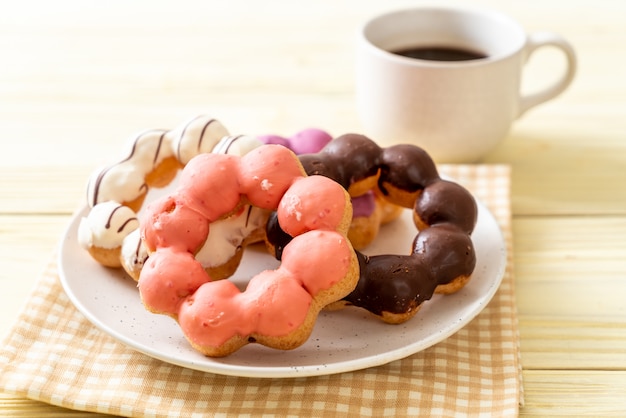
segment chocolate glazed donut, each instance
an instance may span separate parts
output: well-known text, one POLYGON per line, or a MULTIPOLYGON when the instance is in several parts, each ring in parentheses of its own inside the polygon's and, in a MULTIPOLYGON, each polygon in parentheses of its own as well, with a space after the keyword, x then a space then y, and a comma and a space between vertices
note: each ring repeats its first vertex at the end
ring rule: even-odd
MULTIPOLYGON (((357 134, 346 134, 331 141, 319 153, 301 155, 300 159, 307 174, 326 176, 338 182, 355 197, 375 187, 390 202, 413 210, 413 218, 418 230, 409 255, 393 255, 389 254, 369 256, 356 251, 360 267, 360 278, 356 287, 349 295, 329 308, 338 308, 348 305, 364 308, 389 323, 401 323, 413 317, 424 302, 430 300, 434 293, 452 293, 462 288, 469 279, 475 267, 476 259, 473 243, 470 236, 477 221, 477 205, 471 194, 460 185, 440 178, 434 163, 428 154, 419 147, 405 144, 382 148, 365 136, 357 134)), ((267 223, 267 242, 277 258, 281 258, 283 248, 292 238, 281 229, 274 213, 267 223)))

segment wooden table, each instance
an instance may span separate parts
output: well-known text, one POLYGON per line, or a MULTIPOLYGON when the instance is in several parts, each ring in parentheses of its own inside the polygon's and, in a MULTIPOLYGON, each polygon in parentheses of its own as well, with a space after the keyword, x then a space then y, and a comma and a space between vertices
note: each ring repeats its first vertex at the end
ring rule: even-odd
MULTIPOLYGON (((196 113, 211 113, 236 133, 290 133, 307 126, 321 127, 337 134, 360 129, 353 102, 353 52, 356 27, 376 12, 416 3, 408 1, 328 1, 306 2, 230 0, 226 2, 126 2, 45 1, 5 2, 0 8, 0 122, 2 150, 0 157, 0 247, 2 266, 0 273, 0 333, 9 329, 39 274, 48 261, 73 211, 83 202, 87 177, 95 167, 119 157, 127 137, 145 128, 172 127, 196 113)), ((482 162, 511 165, 515 273, 520 325, 525 401, 521 416, 623 416, 626 412, 626 106, 626 83, 624 79, 626 32, 626 3, 621 0, 530 0, 518 3, 482 0, 471 3, 498 8, 519 20, 529 30, 550 29, 567 37, 577 49, 580 65, 574 85, 559 98, 530 112, 517 122, 506 141, 482 162)), ((87 416, 7 394, 0 394, 0 416, 87 416)), ((551 68, 562 65, 561 57, 546 50, 530 62, 526 77, 528 89, 548 81, 551 68)))

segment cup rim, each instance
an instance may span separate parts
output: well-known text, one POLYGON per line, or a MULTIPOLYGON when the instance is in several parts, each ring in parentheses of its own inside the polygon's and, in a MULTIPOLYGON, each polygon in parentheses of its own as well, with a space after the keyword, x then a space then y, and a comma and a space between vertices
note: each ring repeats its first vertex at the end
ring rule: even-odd
POLYGON ((526 43, 527 34, 521 24, 508 15, 495 9, 474 6, 458 5, 421 5, 394 9, 375 15, 366 20, 360 27, 358 33, 360 39, 365 46, 388 59, 395 60, 401 63, 423 67, 450 67, 454 68, 479 66, 504 60, 520 52, 526 43), (477 14, 505 23, 513 29, 519 36, 520 41, 513 45, 504 52, 488 55, 487 57, 464 61, 437 61, 401 56, 376 45, 366 33, 374 24, 397 15, 417 12, 441 12, 450 13, 477 14))

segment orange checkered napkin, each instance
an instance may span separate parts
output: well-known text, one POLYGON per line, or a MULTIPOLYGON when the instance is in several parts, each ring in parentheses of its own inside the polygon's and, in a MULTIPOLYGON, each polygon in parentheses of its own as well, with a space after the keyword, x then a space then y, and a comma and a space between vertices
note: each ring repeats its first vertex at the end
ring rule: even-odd
POLYGON ((498 292, 482 312, 464 328, 438 344, 408 357, 381 366, 350 372, 314 377, 271 379, 225 376, 183 368, 157 360, 135 351, 95 328, 72 304, 61 288, 54 260, 49 264, 14 326, 3 342, 0 351, 0 390, 68 408, 126 416, 193 417, 221 415, 324 416, 355 416, 368 417, 391 416, 517 416, 522 394, 518 330, 512 270, 511 217, 509 193, 510 181, 509 167, 502 165, 449 165, 440 167, 442 172, 467 187, 490 209, 502 229, 508 248, 506 273, 498 292))

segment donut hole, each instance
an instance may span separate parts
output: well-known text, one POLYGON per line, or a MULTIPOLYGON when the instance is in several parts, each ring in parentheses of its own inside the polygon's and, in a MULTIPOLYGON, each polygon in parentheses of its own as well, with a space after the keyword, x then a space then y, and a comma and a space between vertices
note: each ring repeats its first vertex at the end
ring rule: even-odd
POLYGON ((410 225, 414 224, 412 219, 413 211, 403 208, 395 220, 381 225, 375 238, 368 246, 360 251, 369 256, 383 254, 410 254, 411 246, 418 230, 410 225))
POLYGON ((160 198, 165 196, 170 195, 175 191, 177 186, 178 186, 181 170, 178 170, 174 176, 170 183, 162 186, 155 186, 149 187, 143 203, 141 207, 137 212, 140 217, 145 211, 146 206, 160 198))
POLYGON ((241 261, 232 276, 230 276, 227 280, 231 281, 241 292, 245 290, 251 278, 266 270, 275 270, 280 266, 281 262, 269 254, 261 242, 246 246, 243 250, 241 261))

